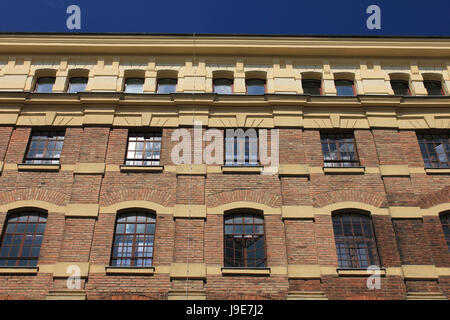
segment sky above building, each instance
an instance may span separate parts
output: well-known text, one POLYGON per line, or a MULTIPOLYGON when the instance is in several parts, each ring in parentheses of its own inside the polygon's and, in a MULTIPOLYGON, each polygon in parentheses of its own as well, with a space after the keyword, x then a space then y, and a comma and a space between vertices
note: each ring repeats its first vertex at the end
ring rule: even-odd
POLYGON ((423 36, 450 36, 450 0, 444 0, 311 0, 228 0, 224 1, 214 0, 119 0, 3 0, 0 12, 0 32, 75 32, 98 33, 110 32, 119 33, 213 33, 309 35, 400 35, 423 36), (370 5, 377 5, 380 9, 379 29, 369 29, 366 21, 373 15, 366 12, 370 5), (80 8, 79 17, 79 28, 69 29, 67 23, 75 12, 66 9, 73 4, 80 8))

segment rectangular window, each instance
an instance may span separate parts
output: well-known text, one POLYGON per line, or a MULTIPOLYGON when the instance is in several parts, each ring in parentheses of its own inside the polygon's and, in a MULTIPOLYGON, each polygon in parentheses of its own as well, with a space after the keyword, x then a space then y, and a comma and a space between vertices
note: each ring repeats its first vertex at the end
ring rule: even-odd
POLYGON ((247 79, 246 82, 246 86, 247 94, 252 95, 261 95, 265 94, 266 88, 266 81, 261 79, 247 79))
POLYGON ((258 135, 256 129, 247 129, 244 133, 244 129, 226 129, 225 146, 225 166, 258 166, 258 135))
POLYGON ((174 93, 176 92, 177 80, 178 79, 170 78, 160 78, 162 79, 158 79, 157 92, 157 93, 162 94, 167 94, 174 93))
POLYGON ((233 80, 229 79, 214 79, 213 83, 214 89, 214 93, 221 94, 232 94, 233 92, 233 80))
POLYGON ((335 84, 338 97, 339 96, 355 96, 354 82, 350 80, 335 80, 335 84))
POLYGON ((320 80, 312 80, 304 79, 306 80, 302 80, 302 85, 304 93, 304 94, 313 95, 319 96, 322 95, 321 82, 320 80))
POLYGON ((395 95, 406 96, 412 95, 410 93, 408 81, 396 80, 391 80, 391 86, 393 90, 395 95))
POLYGON ((60 156, 62 151, 64 139, 64 131, 33 131, 30 140, 27 153, 26 154, 25 163, 30 164, 59 164, 60 156))
POLYGON ((74 77, 69 80, 68 93, 72 93, 83 92, 86 90, 87 82, 88 82, 88 78, 84 77, 74 77))
POLYGON ((143 93, 143 91, 144 79, 140 78, 127 78, 125 84, 125 93, 143 93))
POLYGON ((125 165, 150 166, 155 166, 160 165, 160 156, 161 148, 162 132, 149 132, 145 133, 139 132, 141 133, 130 133, 128 139, 128 147, 125 165))
POLYGON ((426 134, 418 133, 417 135, 424 162, 426 168, 450 168, 450 133, 444 133, 426 134))
POLYGON ((42 77, 36 80, 35 92, 38 93, 50 93, 52 92, 55 81, 55 78, 53 77, 42 77))
POLYGON ((356 146, 354 139, 353 133, 321 133, 321 140, 322 148, 324 159, 324 167, 357 167, 360 165, 357 153, 356 146))
POLYGON ((444 91, 443 91, 441 82, 439 81, 424 81, 424 85, 426 89, 429 96, 442 96, 444 95, 444 91))

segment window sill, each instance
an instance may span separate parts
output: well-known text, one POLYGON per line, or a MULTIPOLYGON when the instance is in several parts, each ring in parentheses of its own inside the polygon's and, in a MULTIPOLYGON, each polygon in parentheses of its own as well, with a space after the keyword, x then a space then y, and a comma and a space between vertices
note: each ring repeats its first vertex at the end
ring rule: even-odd
POLYGON ((365 167, 323 167, 323 170, 325 174, 364 174, 365 172, 365 167))
POLYGON ((59 171, 61 167, 60 164, 19 164, 17 165, 18 171, 59 171))
POLYGON ((221 167, 222 173, 231 173, 258 174, 262 172, 263 168, 262 166, 223 166, 221 167))
POLYGON ((381 276, 386 276, 386 272, 385 268, 380 268, 379 273, 375 273, 375 270, 361 269, 347 269, 337 268, 337 272, 339 276, 351 276, 368 277, 375 274, 379 274, 381 276))
POLYGON ((1 275, 8 274, 37 274, 39 270, 39 268, 37 267, 0 267, 0 273, 1 275))
POLYGON ((120 274, 139 275, 153 275, 155 271, 155 267, 107 267, 105 268, 106 274, 120 274))
POLYGON ((450 174, 450 168, 425 168, 425 172, 428 174, 450 174))
POLYGON ((232 267, 222 267, 221 269, 222 275, 257 275, 266 276, 270 275, 271 271, 271 267, 257 268, 242 268, 236 267, 238 268, 232 267))
POLYGON ((127 165, 121 165, 120 167, 120 171, 123 172, 154 172, 158 173, 163 172, 164 168, 164 166, 145 166, 127 165))

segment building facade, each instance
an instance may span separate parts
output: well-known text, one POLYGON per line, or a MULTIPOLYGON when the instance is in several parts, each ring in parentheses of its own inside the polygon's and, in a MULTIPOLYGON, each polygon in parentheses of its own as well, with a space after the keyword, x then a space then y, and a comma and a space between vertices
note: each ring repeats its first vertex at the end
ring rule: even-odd
POLYGON ((450 290, 450 39, 240 36, 75 35, 0 34, 0 299, 449 299, 450 290), (219 146, 210 154, 217 162, 206 162, 209 147, 218 142, 219 146), (244 136, 227 136, 227 129, 246 131, 244 136), (273 160, 269 165, 261 157, 264 148, 273 160), (242 150, 242 162, 231 150, 242 150))

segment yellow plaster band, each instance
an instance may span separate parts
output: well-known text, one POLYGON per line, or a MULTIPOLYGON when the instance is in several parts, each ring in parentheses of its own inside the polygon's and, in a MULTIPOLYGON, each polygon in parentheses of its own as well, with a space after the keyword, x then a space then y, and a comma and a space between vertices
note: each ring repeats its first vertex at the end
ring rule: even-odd
POLYGON ((308 165, 296 164, 280 164, 279 168, 279 172, 278 172, 280 176, 309 176, 309 170, 308 165))
POLYGON ((270 275, 271 273, 271 268, 229 268, 223 267, 221 270, 223 275, 270 275))
POLYGON ((26 274, 36 274, 40 271, 38 267, 34 267, 29 268, 0 268, 0 275, 13 274, 17 274, 21 275, 26 274))
POLYGON ((299 206, 301 205, 296 206, 292 205, 293 206, 282 206, 281 210, 282 212, 282 218, 285 219, 314 219, 314 208, 311 206, 299 206))
POLYGON ((295 265, 289 264, 287 269, 289 278, 298 279, 320 279, 321 277, 321 269, 319 265, 295 265))
POLYGON ((53 277, 58 278, 66 278, 72 276, 88 277, 90 263, 88 262, 59 262, 53 265, 53 277))
POLYGON ((370 212, 371 215, 380 215, 389 216, 390 213, 388 208, 380 208, 369 205, 364 203, 348 201, 343 202, 335 203, 319 208, 314 208, 314 213, 317 214, 327 215, 331 215, 333 211, 344 209, 358 209, 370 212))
POLYGON ((179 204, 175 204, 173 214, 174 218, 189 218, 187 217, 196 218, 206 218, 206 214, 207 210, 205 205, 195 205, 179 204))
POLYGON ((380 165, 380 171, 382 176, 410 176, 409 166, 405 165, 380 165))
POLYGON ((323 170, 324 173, 335 173, 354 174, 364 174, 365 170, 365 168, 361 167, 362 168, 348 167, 341 167, 343 168, 335 167, 324 167, 323 170))
POLYGON ((438 274, 435 266, 433 265, 402 265, 402 269, 404 278, 407 279, 420 279, 424 280, 429 279, 438 279, 438 274))
POLYGON ((254 202, 246 201, 238 201, 229 203, 219 206, 211 208, 207 208, 207 214, 216 214, 221 215, 225 212, 229 210, 236 209, 254 209, 263 211, 265 215, 281 215, 281 208, 272 207, 262 204, 254 202))
POLYGON ((103 174, 105 171, 105 163, 77 163, 75 167, 74 173, 81 174, 103 174))
POLYGON ((49 165, 41 164, 17 164, 17 169, 20 171, 59 171, 60 169, 60 165, 58 164, 49 165))
POLYGON ((422 216, 439 216, 440 214, 441 213, 445 211, 450 210, 450 203, 444 203, 425 209, 421 209, 421 212, 422 216))
POLYGON ((425 171, 428 174, 450 174, 450 169, 448 168, 442 168, 436 169, 438 168, 434 169, 426 168, 425 171))
POLYGON ((171 264, 170 273, 170 277, 173 278, 206 278, 206 265, 203 263, 173 263, 171 264))
POLYGON ((156 203, 150 201, 140 200, 133 200, 131 201, 125 201, 116 203, 109 206, 104 207, 100 207, 99 213, 106 214, 116 214, 119 210, 135 208, 145 209, 149 210, 154 211, 158 214, 173 214, 173 207, 166 207, 156 203))
POLYGON ((46 210, 50 213, 65 213, 66 211, 66 207, 64 206, 59 206, 45 201, 33 200, 21 200, 13 202, 3 205, 0 206, 0 211, 4 212, 8 212, 10 210, 29 207, 34 208, 38 208, 46 210))
POLYGON ((221 168, 223 173, 261 173, 263 170, 263 168, 258 166, 254 167, 248 166, 249 167, 243 166, 240 167, 236 166, 222 166, 221 168))
POLYGON ((106 274, 122 274, 127 275, 125 274, 140 275, 153 275, 155 272, 155 268, 151 267, 143 268, 122 268, 110 267, 106 267, 105 270, 106 274))
POLYGON ((191 164, 193 165, 186 164, 176 165, 176 172, 177 174, 188 175, 206 175, 207 171, 207 167, 206 164, 191 164))
POLYGON ((395 218, 400 219, 405 218, 403 219, 414 218, 422 218, 421 210, 420 207, 389 207, 391 218, 395 218))
POLYGON ((97 217, 99 212, 99 205, 97 204, 68 204, 66 208, 66 211, 65 216, 68 217, 97 217))

